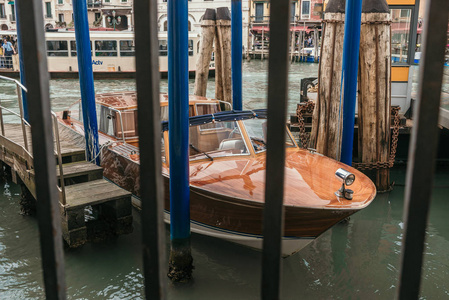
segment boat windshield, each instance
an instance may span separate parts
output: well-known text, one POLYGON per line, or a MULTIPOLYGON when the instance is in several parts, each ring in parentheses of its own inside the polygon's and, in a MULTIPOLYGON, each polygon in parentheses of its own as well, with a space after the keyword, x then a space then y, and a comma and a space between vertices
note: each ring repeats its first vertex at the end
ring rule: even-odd
MULTIPOLYGON (((248 119, 243 121, 243 123, 247 132, 249 138, 256 154, 266 150, 267 120, 265 119, 248 119)), ((294 143, 290 134, 286 131, 286 147, 296 147, 295 143, 294 143)))
POLYGON ((239 155, 245 155, 249 154, 247 146, 244 141, 237 122, 233 121, 225 121, 219 122, 208 124, 206 129, 205 125, 191 126, 190 129, 190 148, 190 160, 207 159, 211 159, 218 157, 223 157, 239 155))

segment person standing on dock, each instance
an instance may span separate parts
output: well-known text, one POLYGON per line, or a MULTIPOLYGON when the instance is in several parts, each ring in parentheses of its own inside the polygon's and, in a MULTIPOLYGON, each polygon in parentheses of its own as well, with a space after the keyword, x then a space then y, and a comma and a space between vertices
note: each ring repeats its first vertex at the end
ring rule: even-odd
POLYGON ((5 38, 3 42, 3 55, 5 58, 5 68, 13 68, 12 59, 12 55, 16 53, 13 46, 11 42, 10 42, 5 38))

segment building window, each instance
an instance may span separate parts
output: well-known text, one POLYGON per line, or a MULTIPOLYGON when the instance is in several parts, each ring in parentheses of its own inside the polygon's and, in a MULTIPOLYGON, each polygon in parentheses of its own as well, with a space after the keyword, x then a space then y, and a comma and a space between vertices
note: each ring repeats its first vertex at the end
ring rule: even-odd
POLYGON ((95 21, 97 21, 101 19, 101 13, 95 13, 95 21))
POLYGON ((5 19, 6 17, 5 9, 5 5, 2 3, 0 3, 0 19, 5 19))
POLYGON ((67 57, 68 55, 68 42, 66 41, 48 41, 46 42, 47 50, 47 56, 54 56, 67 57))
POLYGON ((128 2, 128 0, 121 0, 122 3, 124 3, 128 2))
POLYGON ((58 14, 58 19, 60 23, 63 23, 64 21, 64 14, 58 14))
POLYGON ((117 41, 111 40, 106 40, 102 41, 95 41, 95 56, 117 56, 117 41))
POLYGON ((163 31, 168 31, 168 24, 167 26, 168 22, 166 20, 163 25, 163 31))
POLYGON ((310 19, 310 0, 302 0, 301 13, 301 19, 310 19))
POLYGON ((256 3, 255 10, 255 22, 262 22, 263 20, 264 10, 263 3, 256 3))
POLYGON ((64 0, 58 0, 58 2, 57 3, 61 5, 64 4, 64 0))
POLYGON ((51 2, 46 2, 45 5, 46 9, 46 13, 45 17, 47 18, 51 18, 52 17, 51 2))
POLYGON ((191 31, 191 23, 192 22, 188 21, 188 31, 191 31))
POLYGON ((296 8, 296 2, 292 2, 291 5, 291 21, 292 23, 295 22, 296 8))
POLYGON ((110 3, 110 0, 104 0, 105 3, 110 3))
POLYGON ((121 40, 120 43, 120 56, 135 56, 135 50, 134 41, 132 40, 121 40))

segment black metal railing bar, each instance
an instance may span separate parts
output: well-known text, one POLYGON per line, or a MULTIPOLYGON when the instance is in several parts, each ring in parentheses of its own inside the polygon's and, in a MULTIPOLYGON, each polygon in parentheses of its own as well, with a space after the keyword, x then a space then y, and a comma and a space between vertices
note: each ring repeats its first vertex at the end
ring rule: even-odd
POLYGON ((134 1, 136 65, 136 82, 138 109, 140 161, 140 180, 146 184, 141 184, 142 218, 142 228, 143 270, 145 281, 145 295, 147 299, 166 299, 165 287, 167 278, 167 268, 165 242, 165 234, 163 222, 163 203, 164 187, 162 177, 162 170, 160 150, 161 125, 160 123, 159 68, 158 64, 159 48, 157 33, 157 0, 148 1, 134 1))
POLYGON ((42 13, 43 9, 42 0, 31 0, 21 5, 16 1, 16 8, 21 28, 28 28, 19 33, 19 38, 23 43, 24 66, 27 71, 27 78, 33 80, 27 80, 29 117, 32 128, 32 143, 40 147, 33 147, 33 156, 40 158, 34 161, 36 176, 37 216, 39 228, 44 285, 47 299, 66 299, 66 289, 64 269, 64 261, 60 215, 60 208, 56 174, 56 165, 53 148, 52 127, 49 91, 49 74, 47 68, 47 64, 43 17, 42 13))
POLYGON ((286 0, 271 1, 270 21, 271 39, 269 50, 268 91, 267 150, 265 188, 265 199, 263 229, 262 280, 261 289, 262 299, 280 299, 281 252, 284 220, 283 202, 284 190, 285 155, 285 130, 288 88, 288 73, 289 27, 289 19, 291 2, 286 0))
POLYGON ((424 29, 424 43, 423 58, 420 75, 419 86, 419 96, 416 105, 416 115, 410 143, 408 164, 406 178, 406 184, 404 210, 404 231, 402 249, 401 269, 399 278, 398 299, 418 299, 419 297, 424 246, 425 246, 426 229, 431 197, 439 135, 438 122, 444 65, 443 65, 445 49, 447 41, 447 35, 449 4, 448 0, 431 0, 427 2, 424 29))

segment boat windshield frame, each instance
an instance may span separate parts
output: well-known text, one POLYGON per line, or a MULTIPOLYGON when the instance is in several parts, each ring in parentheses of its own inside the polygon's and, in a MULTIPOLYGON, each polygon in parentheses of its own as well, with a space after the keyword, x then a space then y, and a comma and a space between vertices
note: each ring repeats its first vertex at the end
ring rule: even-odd
MULTIPOLYGON (((264 148, 260 150, 257 150, 254 143, 253 142, 254 138, 251 137, 249 131, 247 127, 246 121, 259 120, 264 120, 264 118, 251 118, 253 119, 248 119, 242 120, 242 126, 244 126, 246 134, 251 142, 251 147, 252 145, 255 154, 259 154, 265 152, 266 152, 266 141, 262 139, 258 140, 260 139, 258 139, 254 141, 262 143, 264 144, 264 148)), ((286 148, 298 148, 298 146, 295 140, 287 126, 285 127, 286 133, 286 138, 288 137, 292 143, 292 145, 289 145, 286 140, 286 148)))

